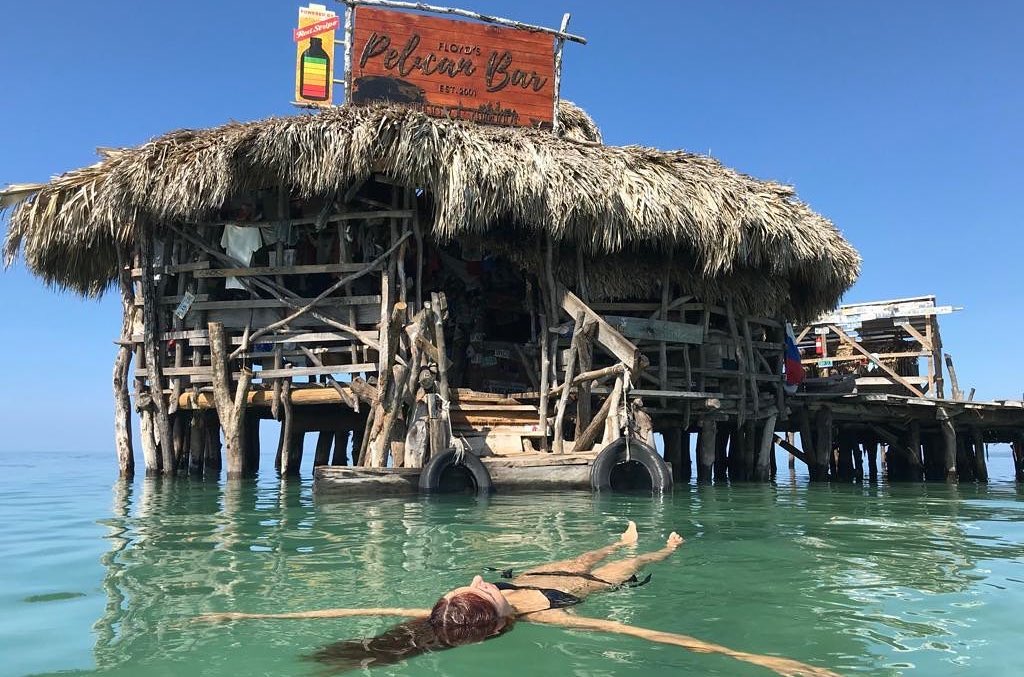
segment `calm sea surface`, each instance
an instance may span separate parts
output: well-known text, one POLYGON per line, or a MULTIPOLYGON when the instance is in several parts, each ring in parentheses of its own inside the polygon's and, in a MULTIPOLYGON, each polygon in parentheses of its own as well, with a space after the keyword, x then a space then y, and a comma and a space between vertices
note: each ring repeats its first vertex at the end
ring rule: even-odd
MULTIPOLYGON (((657 547, 674 528, 688 541, 672 558, 647 569, 654 577, 648 586, 591 597, 576 610, 582 614, 688 634, 746 651, 783 655, 852 675, 1019 675, 1024 673, 1024 652, 1018 619, 1024 600, 1024 493, 1013 485, 1006 455, 990 460, 995 482, 977 485, 808 486, 803 477, 790 478, 784 463, 777 486, 678 487, 672 496, 497 495, 490 499, 314 501, 308 479, 282 488, 272 475, 246 487, 139 479, 129 486, 115 482, 113 454, 0 454, 0 675, 52 674, 151 675, 321 675, 304 656, 335 640, 373 635, 391 624, 382 619, 265 620, 216 625, 192 623, 194 615, 209 611, 274 612, 350 606, 430 606, 442 591, 465 582, 487 565, 521 568, 606 544, 633 518, 641 530, 641 550, 657 547)), ((634 639, 522 623, 501 638, 368 672, 373 675, 771 675, 760 668, 634 639)))

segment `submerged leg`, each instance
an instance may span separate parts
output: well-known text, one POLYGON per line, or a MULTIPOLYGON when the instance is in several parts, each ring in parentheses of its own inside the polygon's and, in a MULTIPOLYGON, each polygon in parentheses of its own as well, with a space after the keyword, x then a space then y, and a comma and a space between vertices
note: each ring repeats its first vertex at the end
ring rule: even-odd
POLYGON ((609 563, 594 570, 593 574, 597 577, 615 584, 619 584, 627 580, 641 568, 645 565, 665 559, 683 543, 683 538, 673 531, 668 538, 664 547, 657 551, 638 556, 609 563))
POLYGON ((614 543, 592 551, 586 552, 574 558, 548 563, 530 569, 523 573, 555 571, 574 572, 589 572, 594 565, 621 547, 636 543, 638 539, 638 534, 635 522, 629 521, 626 529, 614 543))

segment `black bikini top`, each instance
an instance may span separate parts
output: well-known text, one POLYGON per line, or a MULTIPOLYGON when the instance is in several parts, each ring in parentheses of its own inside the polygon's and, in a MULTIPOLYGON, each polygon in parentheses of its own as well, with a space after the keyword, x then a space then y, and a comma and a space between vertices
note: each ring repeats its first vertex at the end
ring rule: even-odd
POLYGON ((524 586, 515 584, 505 581, 498 581, 493 584, 500 590, 534 590, 540 592, 549 602, 549 609, 558 609, 573 606, 583 601, 582 599, 570 593, 550 588, 543 588, 535 586, 524 586))
MULTIPOLYGON (((534 590, 539 592, 549 601, 550 609, 566 608, 581 603, 583 600, 575 595, 557 589, 534 586, 519 585, 503 580, 492 583, 500 590, 534 590)), ((638 579, 635 574, 621 584, 615 584, 588 573, 557 571, 549 572, 528 572, 521 576, 560 576, 581 578, 610 586, 611 590, 643 586, 651 580, 651 574, 642 579, 638 579)), ((500 571, 502 579, 508 579, 513 577, 513 569, 505 569, 500 571)), ((487 566, 487 570, 497 570, 487 566)))

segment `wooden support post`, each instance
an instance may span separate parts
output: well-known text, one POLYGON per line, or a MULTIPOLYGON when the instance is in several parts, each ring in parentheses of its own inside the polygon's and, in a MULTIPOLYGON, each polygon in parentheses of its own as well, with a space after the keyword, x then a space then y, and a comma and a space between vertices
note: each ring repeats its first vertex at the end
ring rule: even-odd
POLYGON ((190 450, 188 471, 191 476, 201 477, 204 471, 206 454, 208 443, 208 435, 206 431, 207 411, 197 411, 193 413, 189 429, 190 440, 189 444, 190 450))
POLYGON ((331 466, 348 466, 348 451, 350 438, 353 431, 348 429, 340 429, 335 431, 334 437, 333 454, 331 460, 331 466))
POLYGON ((219 476, 222 468, 221 437, 221 429, 219 420, 216 410, 206 412, 204 426, 207 437, 207 443, 205 447, 204 474, 205 478, 215 478, 219 476))
POLYGON ((807 464, 809 475, 817 472, 817 467, 816 459, 817 457, 816 446, 814 442, 809 412, 807 408, 801 407, 798 411, 797 415, 798 427, 801 440, 801 448, 805 457, 805 463, 807 464))
MULTIPOLYGON (((592 409, 591 411, 592 397, 591 390, 593 382, 588 380, 579 384, 577 394, 577 406, 576 429, 574 438, 578 438, 581 433, 590 424, 592 409)), ((579 344, 579 371, 581 375, 590 371, 593 365, 593 342, 597 327, 596 323, 590 323, 585 329, 579 344)))
POLYGON ((283 418, 281 426, 278 447, 278 469, 282 476, 292 475, 297 476, 300 468, 295 463, 296 454, 293 447, 296 437, 296 429, 293 405, 291 398, 291 379, 285 379, 282 384, 282 412, 283 418))
POLYGON ((244 459, 245 450, 244 441, 245 434, 244 413, 252 374, 247 367, 241 370, 242 376, 234 389, 231 388, 231 370, 228 363, 226 343, 223 324, 216 322, 209 322, 208 329, 213 377, 214 400, 220 423, 223 428, 228 459, 227 474, 229 480, 242 477, 246 474, 244 459))
POLYGON ((160 462, 162 472, 167 475, 174 475, 173 441, 166 400, 163 395, 163 381, 159 347, 157 338, 160 330, 157 312, 158 294, 153 285, 153 229, 148 225, 142 228, 142 237, 139 245, 141 274, 141 289, 143 300, 143 341, 149 385, 148 392, 153 406, 152 417, 154 436, 160 450, 160 462))
POLYGON ((189 447, 188 449, 190 416, 189 412, 183 411, 171 415, 173 446, 173 474, 177 474, 181 471, 187 470, 189 447))
POLYGON ((945 478, 947 482, 956 482, 958 478, 957 473, 957 461, 956 463, 957 452, 956 431, 948 411, 941 407, 937 408, 937 417, 942 438, 943 450, 943 467, 945 474, 945 478))
POLYGON ((442 399, 439 395, 432 393, 426 396, 428 420, 428 431, 430 459, 448 450, 450 445, 447 424, 444 416, 442 399))
POLYGON ((828 481, 829 460, 833 452, 833 418, 831 408, 823 407, 817 412, 815 424, 816 428, 814 464, 810 469, 810 480, 815 481, 828 481))
POLYGON ((874 484, 878 479, 878 457, 879 443, 872 441, 865 445, 867 453, 868 473, 869 481, 874 484))
POLYGON ((568 357, 566 361, 564 379, 564 386, 556 408, 553 443, 553 452, 561 455, 564 451, 564 417, 570 394, 572 381, 575 373, 580 343, 586 330, 585 323, 585 314, 579 313, 576 317, 568 357))
POLYGON ((683 443, 686 435, 680 427, 673 427, 662 432, 664 447, 664 458, 672 469, 674 483, 686 482, 690 480, 689 457, 689 451, 688 447, 684 449, 683 443), (684 464, 684 455, 687 462, 684 464))
POLYGON ((961 481, 973 482, 977 479, 975 475, 976 465, 974 457, 973 441, 970 435, 958 434, 956 437, 956 459, 958 478, 961 481))
POLYGON ((624 423, 621 419, 621 412, 622 402, 624 395, 624 377, 621 375, 616 378, 615 384, 609 396, 609 408, 607 417, 605 423, 605 430, 603 440, 603 444, 608 444, 622 436, 622 428, 624 423))
POLYGON ((742 433, 741 427, 730 422, 719 425, 716 437, 716 449, 714 467, 714 481, 725 483, 731 476, 731 464, 737 461, 739 457, 740 440, 742 433))
POLYGON ((855 438, 852 442, 852 448, 854 472, 853 478, 857 483, 862 483, 864 478, 864 469, 863 465, 864 459, 864 453, 861 445, 855 438))
POLYGON ((1024 430, 1018 430, 1013 433, 1012 449, 1014 461, 1015 479, 1018 482, 1024 482, 1024 430))
POLYGON ((704 417, 700 423, 700 431, 698 437, 698 454, 697 483, 710 484, 712 480, 712 473, 715 462, 717 447, 717 422, 709 417, 704 417))
POLYGON ((539 426, 542 436, 540 441, 542 451, 548 451, 549 447, 547 432, 548 421, 549 396, 548 391, 550 387, 550 373, 551 367, 549 359, 548 343, 550 339, 548 329, 546 313, 541 313, 539 318, 540 326, 540 363, 541 367, 540 382, 539 426))
POLYGON ((971 441, 974 453, 975 471, 976 479, 981 482, 988 482, 988 476, 986 450, 982 429, 974 426, 971 430, 971 441))
POLYGON ((853 478, 853 460, 855 441, 848 430, 840 429, 837 436, 838 440, 836 466, 836 479, 841 482, 850 482, 853 478))
POLYGON ((443 318, 447 308, 447 302, 444 293, 433 292, 431 296, 434 315, 433 322, 434 344, 438 352, 438 394, 447 402, 451 402, 450 387, 448 376, 448 362, 443 323, 443 318))
POLYGON ((129 343, 134 329, 135 310, 129 262, 123 248, 119 245, 117 249, 118 265, 118 278, 122 304, 122 328, 120 342, 114 363, 112 379, 114 410, 114 434, 120 477, 131 480, 135 471, 135 462, 132 435, 132 410, 129 389, 129 373, 133 354, 129 343))
POLYGON ((244 424, 246 427, 244 442, 246 451, 244 464, 246 476, 254 476, 259 472, 261 450, 260 429, 260 424, 261 418, 258 411, 251 410, 244 413, 244 424))
POLYGON ((755 460, 754 477, 755 481, 768 481, 770 478, 770 459, 774 457, 774 450, 775 426, 777 418, 777 414, 771 414, 763 423, 760 428, 761 435, 758 444, 757 452, 755 460))
POLYGON ((330 458, 330 453, 335 437, 335 432, 332 430, 319 430, 318 435, 314 460, 314 467, 328 465, 330 458))

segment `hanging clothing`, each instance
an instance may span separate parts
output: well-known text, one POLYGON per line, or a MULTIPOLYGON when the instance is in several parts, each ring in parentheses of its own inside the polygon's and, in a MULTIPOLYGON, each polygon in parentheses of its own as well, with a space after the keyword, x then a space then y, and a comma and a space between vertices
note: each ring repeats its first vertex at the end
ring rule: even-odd
MULTIPOLYGON (((228 256, 241 266, 251 266, 252 255, 262 246, 261 228, 256 227, 245 227, 226 223, 221 240, 221 244, 228 256)), ((225 285, 225 289, 247 289, 236 277, 227 277, 225 285)))

